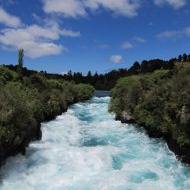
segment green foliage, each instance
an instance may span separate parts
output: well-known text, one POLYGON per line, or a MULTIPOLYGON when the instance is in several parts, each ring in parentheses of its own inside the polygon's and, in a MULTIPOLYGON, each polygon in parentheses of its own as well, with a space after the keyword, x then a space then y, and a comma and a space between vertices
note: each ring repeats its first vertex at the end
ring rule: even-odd
MULTIPOLYGON (((40 136, 40 129, 39 124, 43 121, 52 119, 59 114, 66 110, 70 104, 79 101, 83 101, 88 99, 93 96, 94 88, 89 85, 79 84, 78 85, 72 82, 67 82, 60 78, 59 79, 51 77, 51 78, 46 77, 45 73, 30 72, 25 69, 21 76, 17 69, 11 70, 4 66, 0 66, 0 146, 3 155, 10 154, 8 153, 3 153, 4 152, 14 152, 21 147, 25 148, 30 141, 40 136)), ((0 155, 0 164, 2 159, 0 155)))
POLYGON ((136 105, 140 98, 141 94, 141 88, 140 83, 139 76, 133 76, 129 77, 120 79, 115 87, 112 91, 112 98, 111 102, 110 111, 115 111, 113 110, 117 109, 117 114, 121 115, 122 111, 124 110, 128 110, 129 113, 133 112, 134 106, 136 105), (118 95, 119 93, 119 97, 118 95))
POLYGON ((9 69, 3 66, 0 66, 0 86, 4 84, 5 84, 10 81, 14 81, 18 80, 18 74, 16 72, 12 71, 9 69))
POLYGON ((94 89, 91 85, 83 84, 79 84, 77 85, 76 85, 74 89, 76 93, 76 97, 74 97, 78 100, 85 100, 89 98, 87 97, 91 97, 94 91, 94 89))
POLYGON ((112 91, 112 98, 110 106, 110 111, 115 112, 117 116, 122 116, 122 112, 126 112, 134 117, 137 123, 147 126, 150 131, 156 133, 160 133, 164 136, 169 136, 173 139, 182 147, 190 146, 190 79, 190 67, 176 67, 173 72, 166 70, 158 70, 152 73, 144 75, 133 76, 120 79, 115 86, 112 91))
POLYGON ((14 143, 16 138, 20 146, 20 142, 24 144, 30 141, 34 137, 37 132, 37 124, 35 118, 33 117, 33 113, 30 107, 29 103, 27 99, 28 98, 25 90, 20 83, 12 82, 10 82, 2 88, 1 87, 0 98, 1 99, 0 106, 0 142, 5 144, 5 141, 7 146, 11 146, 13 142, 15 146, 19 145, 14 143))

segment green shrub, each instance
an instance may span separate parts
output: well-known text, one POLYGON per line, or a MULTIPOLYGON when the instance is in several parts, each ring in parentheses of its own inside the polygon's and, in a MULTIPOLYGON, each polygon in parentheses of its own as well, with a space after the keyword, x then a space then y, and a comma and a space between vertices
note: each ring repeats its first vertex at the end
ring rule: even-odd
POLYGON ((170 136, 180 144, 180 146, 185 146, 190 145, 190 78, 190 68, 188 67, 182 68, 176 68, 173 73, 171 71, 163 70, 158 70, 152 73, 144 75, 133 76, 120 79, 112 91, 112 97, 110 107, 110 111, 114 112, 120 116, 124 111, 128 113, 134 117, 137 123, 148 126, 150 130, 158 132, 164 134, 162 135, 170 136))
POLYGON ((13 71, 9 69, 4 66, 0 66, 0 147, 2 152, 1 155, 5 154, 4 156, 0 156, 0 164, 3 159, 8 155, 16 151, 21 149, 23 151, 30 141, 34 139, 39 139, 41 134, 39 125, 41 121, 52 119, 59 114, 67 109, 70 104, 77 101, 81 101, 89 99, 93 94, 94 88, 89 85, 85 85, 81 84, 77 85, 72 82, 67 82, 62 79, 53 78, 49 79, 42 73, 31 72, 25 69, 23 73, 23 69, 19 70, 13 71))

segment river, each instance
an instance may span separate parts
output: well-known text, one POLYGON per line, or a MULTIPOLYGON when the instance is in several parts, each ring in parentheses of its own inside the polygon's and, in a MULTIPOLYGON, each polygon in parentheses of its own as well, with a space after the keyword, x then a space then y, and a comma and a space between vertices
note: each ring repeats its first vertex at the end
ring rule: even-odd
POLYGON ((114 115, 108 114, 108 106, 110 99, 109 97, 96 97, 85 103, 79 103, 74 105, 65 113, 58 117, 53 121, 42 124, 43 137, 41 141, 31 143, 28 148, 25 156, 19 155, 15 157, 8 159, 7 164, 1 168, 1 175, 0 190, 190 190, 190 168, 181 164, 169 150, 166 144, 160 140, 151 139, 146 135, 142 129, 138 129, 132 125, 122 124, 118 121, 114 121, 114 115))

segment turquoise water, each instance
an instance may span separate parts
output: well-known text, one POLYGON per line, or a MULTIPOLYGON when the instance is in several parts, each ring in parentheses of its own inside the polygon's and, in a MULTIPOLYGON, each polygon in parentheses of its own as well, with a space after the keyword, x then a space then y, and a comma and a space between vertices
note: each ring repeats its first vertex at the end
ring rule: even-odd
POLYGON ((27 150, 26 156, 17 156, 8 160, 6 165, 2 168, 1 177, 0 190, 190 190, 190 169, 182 165, 168 149, 166 144, 160 141, 148 138, 143 131, 138 129, 131 125, 123 124, 114 120, 114 116, 108 113, 108 105, 110 98, 106 97, 102 98, 94 98, 90 101, 86 103, 80 103, 73 106, 65 113, 53 121, 43 124, 42 128, 43 132, 43 136, 42 141, 32 143, 27 150))

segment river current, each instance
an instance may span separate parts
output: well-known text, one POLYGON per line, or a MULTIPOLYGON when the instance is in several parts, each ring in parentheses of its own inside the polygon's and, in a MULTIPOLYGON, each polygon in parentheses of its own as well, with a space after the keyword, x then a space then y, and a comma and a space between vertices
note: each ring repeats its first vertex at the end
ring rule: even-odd
POLYGON ((164 141, 149 138, 142 129, 139 129, 132 125, 124 124, 114 120, 114 115, 108 113, 108 106, 110 99, 109 97, 95 97, 88 102, 75 104, 65 113, 58 117, 53 121, 42 124, 42 129, 43 135, 41 141, 31 143, 28 148, 25 156, 19 155, 8 160, 1 170, 1 175, 0 190, 190 190, 190 168, 181 164, 175 157, 175 156, 168 148, 164 141))

